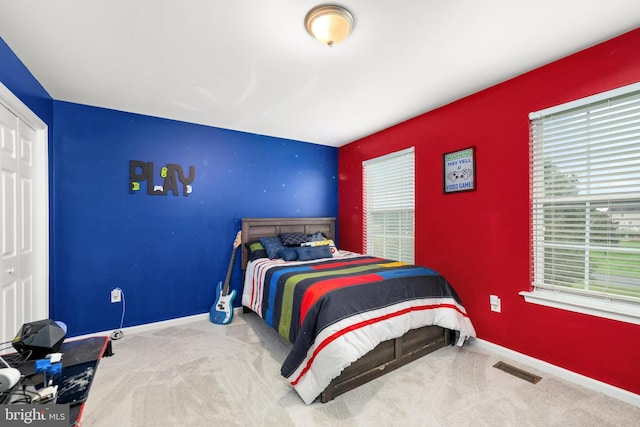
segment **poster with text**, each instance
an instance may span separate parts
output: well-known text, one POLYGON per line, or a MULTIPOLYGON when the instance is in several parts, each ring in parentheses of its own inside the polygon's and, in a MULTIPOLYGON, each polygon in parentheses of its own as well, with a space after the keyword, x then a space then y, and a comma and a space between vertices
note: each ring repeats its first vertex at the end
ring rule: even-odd
POLYGON ((449 153, 443 154, 444 190, 445 194, 458 192, 476 190, 475 167, 475 147, 471 147, 465 149, 449 153))

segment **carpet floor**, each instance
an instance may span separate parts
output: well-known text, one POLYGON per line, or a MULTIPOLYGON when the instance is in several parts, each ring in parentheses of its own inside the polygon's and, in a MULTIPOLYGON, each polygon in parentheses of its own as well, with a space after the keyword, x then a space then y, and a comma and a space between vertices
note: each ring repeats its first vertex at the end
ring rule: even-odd
POLYGON ((204 320, 135 333, 126 333, 122 339, 113 342, 114 356, 101 360, 83 416, 83 425, 87 427, 202 426, 399 426, 556 426, 571 427, 640 426, 640 408, 560 379, 536 371, 472 345, 444 348, 323 404, 318 401, 306 406, 280 374, 280 366, 290 346, 255 315, 238 313, 230 325, 216 325, 204 320), (492 365, 501 360, 543 377, 536 385, 496 369, 492 365))

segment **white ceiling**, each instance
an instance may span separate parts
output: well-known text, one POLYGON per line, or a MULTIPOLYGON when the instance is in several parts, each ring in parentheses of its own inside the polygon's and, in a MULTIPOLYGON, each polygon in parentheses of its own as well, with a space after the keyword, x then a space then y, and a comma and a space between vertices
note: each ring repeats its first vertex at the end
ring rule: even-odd
POLYGON ((322 1, 295 0, 0 0, 0 35, 54 99, 331 146, 341 146, 562 57, 618 35, 640 26, 640 0, 540 0, 535 3, 515 0, 346 0, 339 2, 353 13, 356 26, 347 41, 330 48, 315 41, 306 31, 303 20, 307 12, 322 1))

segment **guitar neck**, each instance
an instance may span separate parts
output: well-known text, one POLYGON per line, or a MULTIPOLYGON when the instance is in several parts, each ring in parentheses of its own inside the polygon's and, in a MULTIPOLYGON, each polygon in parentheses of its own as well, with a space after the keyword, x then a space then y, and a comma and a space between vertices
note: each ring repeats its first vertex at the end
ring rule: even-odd
POLYGON ((241 243, 241 232, 239 230, 233 243, 233 248, 232 253, 227 272, 222 292, 222 296, 227 295, 229 288, 229 284, 232 271, 234 263, 235 255, 237 249, 241 243))
POLYGON ((235 258, 236 248, 234 248, 232 254, 228 268, 226 276, 222 293, 222 295, 227 295, 229 288, 230 279, 234 263, 235 258))

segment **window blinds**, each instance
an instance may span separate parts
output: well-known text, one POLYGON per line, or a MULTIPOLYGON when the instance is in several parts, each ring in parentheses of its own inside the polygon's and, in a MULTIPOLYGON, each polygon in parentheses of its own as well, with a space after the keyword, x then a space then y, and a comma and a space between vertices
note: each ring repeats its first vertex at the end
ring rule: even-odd
POLYGON ((531 114, 531 184, 533 248, 533 286, 617 300, 640 302, 640 88, 636 85, 626 90, 618 90, 579 102, 557 107, 549 111, 531 114))
POLYGON ((364 249, 367 254, 414 264, 414 196, 415 190, 414 167, 414 147, 363 162, 364 228, 364 249))

